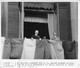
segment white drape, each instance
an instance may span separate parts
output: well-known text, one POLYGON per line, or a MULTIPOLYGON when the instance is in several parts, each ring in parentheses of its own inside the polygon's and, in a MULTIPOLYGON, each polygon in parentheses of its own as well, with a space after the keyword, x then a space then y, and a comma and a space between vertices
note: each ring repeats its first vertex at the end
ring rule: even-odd
POLYGON ((54 36, 53 35, 54 31, 57 35, 57 27, 58 29, 57 25, 58 27, 57 22, 57 17, 55 13, 48 13, 48 27, 50 39, 54 36))
POLYGON ((48 27, 50 39, 53 37, 54 27, 53 16, 53 14, 48 14, 48 27))
POLYGON ((0 40, 0 57, 2 60, 3 50, 5 39, 5 37, 1 37, 0 40))
POLYGON ((33 39, 29 39, 25 38, 23 45, 23 50, 21 59, 34 59, 35 52, 36 44, 36 40, 35 39, 31 40, 33 39))
POLYGON ((54 26, 53 24, 54 30, 54 31, 58 37, 58 25, 57 18, 57 14, 54 13, 53 16, 53 20, 54 26))

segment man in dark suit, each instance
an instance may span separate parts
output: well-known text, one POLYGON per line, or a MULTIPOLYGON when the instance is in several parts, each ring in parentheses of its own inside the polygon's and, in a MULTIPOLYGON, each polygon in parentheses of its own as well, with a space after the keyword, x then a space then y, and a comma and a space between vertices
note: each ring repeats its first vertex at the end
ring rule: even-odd
POLYGON ((36 39, 40 39, 40 37, 39 34, 38 36, 39 32, 38 30, 35 30, 35 34, 30 38, 36 39))

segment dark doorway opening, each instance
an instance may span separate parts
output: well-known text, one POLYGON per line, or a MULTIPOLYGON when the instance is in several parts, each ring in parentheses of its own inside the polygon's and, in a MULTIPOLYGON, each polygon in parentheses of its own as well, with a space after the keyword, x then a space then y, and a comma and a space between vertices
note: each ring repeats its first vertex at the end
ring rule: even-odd
POLYGON ((33 34, 34 36, 35 30, 39 30, 39 35, 42 39, 45 35, 48 40, 49 38, 48 25, 48 23, 41 23, 29 22, 24 22, 24 37, 29 38, 33 37, 32 36, 33 34))

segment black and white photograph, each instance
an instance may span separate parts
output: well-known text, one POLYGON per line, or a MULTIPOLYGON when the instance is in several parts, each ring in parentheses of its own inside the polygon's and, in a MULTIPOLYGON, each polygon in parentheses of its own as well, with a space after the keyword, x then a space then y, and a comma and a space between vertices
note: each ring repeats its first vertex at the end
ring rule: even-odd
POLYGON ((74 59, 78 59, 78 2, 1 2, 1 46, 2 48, 1 59, 19 59, 23 60, 22 59, 28 60, 26 59, 34 59, 45 60, 43 59, 49 60, 60 59, 64 60, 68 59, 72 60, 74 59))

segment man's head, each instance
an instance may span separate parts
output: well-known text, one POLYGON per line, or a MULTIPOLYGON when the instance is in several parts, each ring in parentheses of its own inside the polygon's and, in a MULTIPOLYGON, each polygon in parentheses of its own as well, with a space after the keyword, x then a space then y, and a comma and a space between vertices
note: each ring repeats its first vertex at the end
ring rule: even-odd
POLYGON ((53 36, 56 36, 56 33, 53 33, 53 36))
POLYGON ((38 35, 39 33, 39 31, 37 30, 35 30, 35 35, 38 35))

